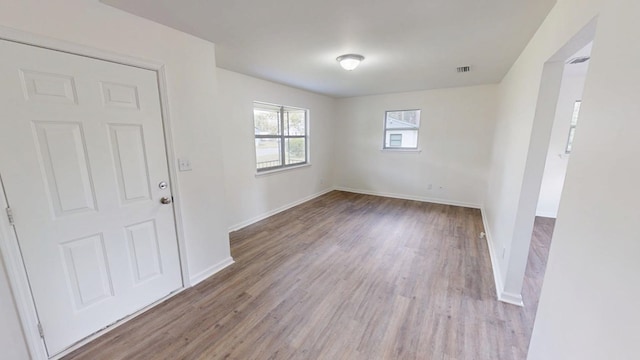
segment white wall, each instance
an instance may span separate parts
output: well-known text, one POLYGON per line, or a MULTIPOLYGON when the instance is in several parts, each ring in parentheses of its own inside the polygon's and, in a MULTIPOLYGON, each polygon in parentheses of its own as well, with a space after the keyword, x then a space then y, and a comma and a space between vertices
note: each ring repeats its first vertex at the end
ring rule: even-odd
POLYGON ((332 164, 333 134, 335 122, 335 99, 225 70, 218 68, 218 80, 220 92, 219 108, 223 124, 223 133, 225 176, 227 224, 230 229, 236 229, 265 217, 283 208, 331 189, 333 183, 332 164), (291 106, 309 109, 309 144, 310 166, 256 176, 253 113, 253 101, 291 106))
MULTIPOLYGON (((582 359, 637 359, 640 352, 640 309, 637 302, 640 297, 640 230, 638 226, 640 195, 640 146, 637 138, 640 133, 640 49, 637 45, 637 38, 640 33, 640 3, 636 0, 602 0, 596 12, 600 13, 591 61, 585 87, 581 115, 561 202, 529 353, 529 360, 582 359)), ((584 6, 583 1, 561 0, 551 16, 557 19, 570 19, 577 8, 584 6)), ((544 24, 546 30, 552 24, 544 24)))
POLYGON ((362 192, 477 207, 483 203, 493 135, 496 103, 496 85, 479 86, 338 99, 336 131, 336 187, 362 192), (382 151, 385 110, 421 109, 421 122, 418 139, 420 152, 382 151))
POLYGON ((588 62, 580 64, 572 65, 565 65, 552 131, 540 191, 536 215, 545 217, 556 218, 570 155, 565 153, 575 101, 581 100, 588 67, 588 62))
MULTIPOLYGON (((48 37, 115 53, 163 63, 166 69, 169 109, 176 156, 190 158, 194 171, 178 173, 178 196, 181 205, 189 273, 192 279, 200 279, 216 270, 216 265, 224 262, 230 255, 224 199, 224 183, 221 135, 215 107, 216 91, 216 74, 214 45, 210 43, 106 6, 95 0, 76 0, 54 1, 23 0, 19 1, 1 0, 0 5, 0 26, 48 37)), ((0 334, 15 333, 21 331, 3 318, 0 322, 0 334)), ((1 291, 2 303, 8 302, 6 291, 1 291)), ((14 342, 11 347, 22 348, 21 342, 14 342)), ((0 268, 0 278, 4 278, 4 273, 0 268)), ((3 354, 8 350, 2 349, 3 354)))

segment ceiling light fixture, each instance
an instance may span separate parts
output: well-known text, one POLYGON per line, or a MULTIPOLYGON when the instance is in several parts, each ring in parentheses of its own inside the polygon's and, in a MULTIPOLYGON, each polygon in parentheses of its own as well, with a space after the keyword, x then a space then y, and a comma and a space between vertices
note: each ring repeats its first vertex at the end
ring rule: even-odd
POLYGON ((337 57, 336 59, 340 64, 342 68, 348 71, 351 71, 355 69, 360 63, 360 62, 364 60, 364 56, 356 54, 347 54, 337 57))

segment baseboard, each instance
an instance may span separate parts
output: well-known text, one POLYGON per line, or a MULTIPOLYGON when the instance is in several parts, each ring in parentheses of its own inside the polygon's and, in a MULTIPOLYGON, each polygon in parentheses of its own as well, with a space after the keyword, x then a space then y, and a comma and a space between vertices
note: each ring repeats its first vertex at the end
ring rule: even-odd
POLYGON ((486 211, 482 207, 481 212, 483 224, 485 231, 485 237, 489 251, 489 252, 496 291, 496 296, 499 301, 518 306, 524 306, 523 300, 521 294, 517 294, 506 292, 504 290, 504 286, 501 279, 499 263, 496 251, 491 240, 491 232, 486 215, 486 211))
POLYGON ((190 278, 190 286, 194 286, 201 282, 205 280, 216 273, 233 264, 235 260, 231 257, 229 257, 195 275, 190 278))
POLYGON ((478 209, 481 209, 482 206, 478 204, 468 203, 451 200, 411 195, 382 192, 368 190, 356 189, 344 187, 336 187, 335 190, 355 193, 369 195, 393 198, 433 203, 438 204, 455 206, 478 209))
POLYGON ((440 199, 401 194, 371 191, 344 187, 332 187, 285 205, 229 227, 227 231, 231 232, 236 231, 274 215, 306 202, 335 190, 362 194, 418 201, 471 208, 480 209, 480 205, 476 204, 440 199))
POLYGON ((485 237, 489 251, 489 252, 496 291, 496 298, 500 299, 503 288, 502 282, 499 269, 499 264, 496 252, 494 248, 492 240, 491 232, 486 215, 486 211, 483 209, 481 209, 482 219, 485 233, 485 237))
POLYGON ((290 203, 277 208, 245 221, 239 223, 229 227, 228 231, 231 232, 239 230, 245 227, 289 209, 296 206, 313 199, 335 190, 333 187, 321 191, 290 203))
POLYGON ((524 307, 523 299, 521 294, 517 294, 506 292, 502 291, 504 292, 501 292, 498 298, 499 301, 513 305, 521 307, 524 307))
POLYGON ((557 213, 543 211, 540 211, 536 212, 536 217, 554 218, 558 217, 557 216, 557 213))

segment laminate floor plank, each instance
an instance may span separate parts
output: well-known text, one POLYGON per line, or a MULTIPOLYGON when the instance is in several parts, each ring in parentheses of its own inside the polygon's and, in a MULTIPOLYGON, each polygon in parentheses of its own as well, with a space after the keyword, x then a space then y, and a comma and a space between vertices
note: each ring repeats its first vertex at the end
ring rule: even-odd
POLYGON ((525 308, 497 302, 486 241, 478 237, 483 228, 480 210, 334 191, 230 234, 232 255, 236 263, 194 287, 186 290, 68 355, 63 359, 355 359, 488 359, 525 359, 534 318, 553 226, 552 219, 537 218, 524 288, 525 308))

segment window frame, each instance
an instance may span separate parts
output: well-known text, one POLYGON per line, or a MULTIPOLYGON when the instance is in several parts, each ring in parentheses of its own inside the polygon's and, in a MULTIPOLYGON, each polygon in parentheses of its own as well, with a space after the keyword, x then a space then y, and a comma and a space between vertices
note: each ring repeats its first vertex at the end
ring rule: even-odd
MULTIPOLYGON (((419 151, 419 133, 421 120, 421 114, 422 110, 417 108, 412 109, 406 109, 386 110, 383 121, 383 143, 382 150, 401 151, 419 151), (415 128, 388 128, 387 125, 388 114, 394 112, 418 112, 418 119, 417 124, 415 128), (416 147, 387 146, 387 133, 390 131, 416 131, 416 147)), ((391 145, 391 139, 388 144, 391 145)))
POLYGON ((270 172, 284 170, 297 167, 309 165, 309 109, 297 107, 254 101, 253 106, 254 142, 255 169, 257 174, 267 173, 270 172), (257 139, 275 139, 279 140, 279 157, 280 165, 258 168, 258 157, 256 143, 257 139), (278 122, 279 134, 271 135, 255 134, 255 110, 278 111, 279 124, 278 122), (304 112, 304 135, 285 135, 285 113, 291 111, 304 112), (286 164, 286 139, 304 139, 304 161, 291 164, 286 164))

